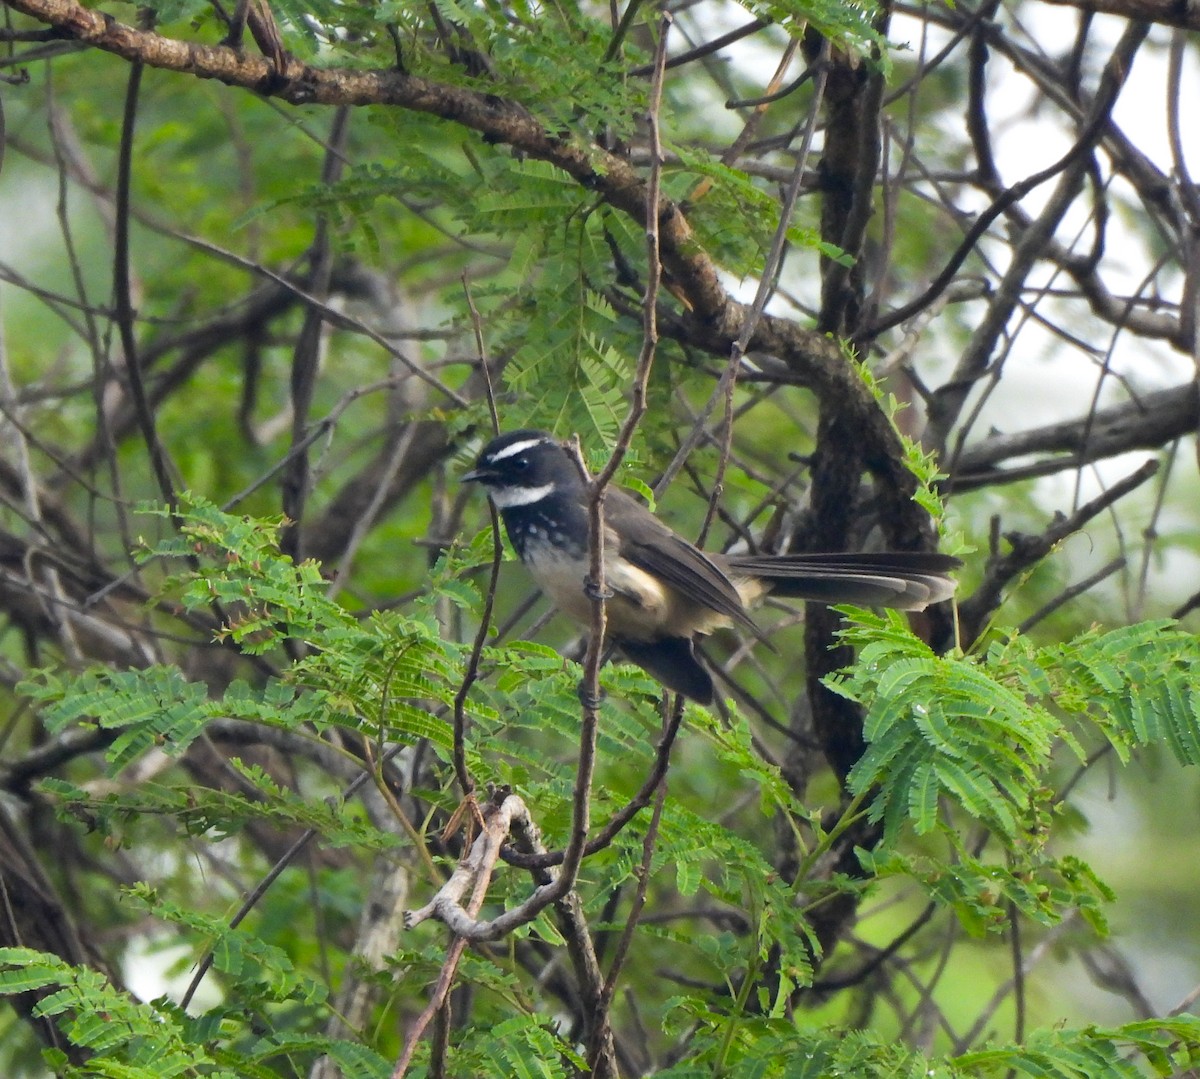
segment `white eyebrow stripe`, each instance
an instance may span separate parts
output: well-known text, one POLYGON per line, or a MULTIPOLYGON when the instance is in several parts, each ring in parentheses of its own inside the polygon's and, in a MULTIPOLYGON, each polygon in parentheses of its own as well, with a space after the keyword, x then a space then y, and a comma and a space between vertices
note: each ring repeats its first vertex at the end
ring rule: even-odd
POLYGON ((548 439, 540 438, 534 438, 516 442, 488 456, 489 463, 495 463, 522 453, 536 446, 547 443, 548 439))
POLYGON ((535 487, 494 487, 489 490, 488 495, 498 509, 504 509, 534 504, 548 497, 553 491, 556 485, 552 482, 544 485, 535 487))

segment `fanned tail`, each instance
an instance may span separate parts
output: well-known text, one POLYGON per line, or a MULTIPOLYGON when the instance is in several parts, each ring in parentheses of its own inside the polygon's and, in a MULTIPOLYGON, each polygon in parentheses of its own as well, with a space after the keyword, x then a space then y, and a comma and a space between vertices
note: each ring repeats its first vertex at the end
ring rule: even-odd
POLYGON ((731 577, 757 580, 765 591, 778 596, 827 603, 850 603, 907 610, 922 610, 929 605, 949 599, 955 591, 956 581, 948 574, 962 564, 958 558, 933 552, 886 552, 882 553, 827 553, 772 555, 725 555, 724 562, 731 577))

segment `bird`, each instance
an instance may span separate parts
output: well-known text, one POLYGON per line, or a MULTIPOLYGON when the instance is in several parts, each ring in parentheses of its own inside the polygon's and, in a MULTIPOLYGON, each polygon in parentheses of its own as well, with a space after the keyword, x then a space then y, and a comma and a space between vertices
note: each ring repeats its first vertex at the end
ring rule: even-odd
MULTIPOLYGON (((604 508, 604 582, 606 593, 606 642, 669 689, 703 705, 713 703, 713 678, 695 652, 695 638, 735 624, 761 635, 748 610, 767 594, 823 603, 843 602, 916 611, 951 597, 957 584, 948 574, 962 564, 958 558, 933 552, 746 554, 704 552, 669 527, 633 496, 613 486, 606 490, 604 508)), ((559 612, 585 627, 591 624, 595 586, 590 580, 588 483, 571 454, 550 433, 522 428, 497 436, 484 446, 462 481, 481 485, 503 520, 509 540, 522 562, 559 612)))

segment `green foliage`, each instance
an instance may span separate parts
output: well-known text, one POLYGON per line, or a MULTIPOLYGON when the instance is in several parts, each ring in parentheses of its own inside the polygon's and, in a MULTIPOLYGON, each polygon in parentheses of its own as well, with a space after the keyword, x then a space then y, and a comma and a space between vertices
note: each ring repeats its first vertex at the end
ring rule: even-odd
MULTIPOLYGON (((776 197, 744 172, 724 165, 713 155, 700 152, 682 144, 670 148, 681 164, 664 170, 664 187, 677 200, 689 202, 691 211, 689 219, 703 245, 733 274, 750 275, 762 264, 779 224, 779 205, 776 197), (692 198, 698 177, 708 181, 702 198, 692 198)), ((822 241, 818 232, 792 222, 787 231, 789 241, 797 247, 820 251, 822 255, 846 265, 853 265, 853 260, 834 245, 822 241)))
POLYGON ((835 0, 765 0, 750 7, 758 13, 792 27, 800 28, 810 25, 842 47, 870 50, 871 46, 886 44, 872 22, 878 15, 878 8, 872 3, 846 3, 835 0))
POLYGON ((178 821, 186 835, 218 841, 240 834, 250 822, 267 821, 282 829, 290 826, 317 831, 322 842, 332 847, 352 846, 357 849, 386 849, 396 845, 396 839, 364 823, 360 812, 334 800, 315 801, 279 785, 258 766, 234 759, 229 765, 245 782, 245 791, 231 792, 202 788, 188 789, 151 783, 140 783, 136 791, 111 791, 97 795, 70 782, 52 777, 43 781, 42 788, 68 816, 86 817, 91 827, 120 845, 125 827, 156 816, 178 821))
POLYGON ((43 705, 48 729, 56 733, 83 720, 102 729, 118 731, 106 753, 114 774, 155 745, 169 745, 173 752, 181 752, 202 732, 206 715, 210 714, 203 685, 189 683, 178 668, 153 666, 139 672, 93 669, 76 678, 45 672, 43 681, 22 683, 17 690, 43 705))
POLYGON ((567 1079, 586 1067, 586 1063, 561 1036, 555 1033, 543 1018, 529 1015, 516 1015, 491 1027, 475 1029, 455 1053, 456 1064, 461 1074, 482 1075, 490 1074, 512 1076, 521 1079, 567 1079))
MULTIPOLYGON (((1049 777, 1059 746, 1076 758, 1099 736, 1125 757, 1138 746, 1167 745, 1186 764, 1200 753, 1195 693, 1200 656, 1195 640, 1168 623, 1151 623, 1041 648, 1016 635, 994 642, 980 657, 936 656, 895 616, 854 612, 845 638, 859 649, 859 661, 829 684, 865 708, 868 749, 848 779, 853 801, 833 816, 811 810, 760 750, 743 718, 690 710, 687 739, 707 756, 702 785, 677 787, 664 804, 648 868, 651 892, 677 906, 704 903, 728 917, 726 928, 697 934, 664 922, 639 928, 639 955, 667 959, 698 986, 652 1003, 668 1032, 690 1031, 687 1051, 665 1076, 994 1075, 1084 1076, 1102 1065, 1132 1076, 1131 1052, 1160 1074, 1200 1051, 1200 1030, 1186 1018, 1115 1028, 1040 1032, 1020 1046, 999 1046, 953 1057, 926 1056, 867 1032, 832 1034, 797 1021, 793 1000, 813 982, 813 961, 823 950, 809 919, 837 899, 901 881, 981 937, 1019 916, 1050 926, 1074 909, 1101 933, 1110 891, 1077 856, 1050 851, 1058 811, 1049 777), (882 824, 883 844, 857 852, 864 876, 818 873, 822 860, 863 813, 882 824), (711 808, 738 784, 755 794, 737 813, 717 819, 711 808), (797 868, 785 877, 770 859, 779 830, 790 837, 797 868), (967 826, 984 830, 986 844, 965 842, 967 826)), ((227 514, 189 496, 173 521, 178 533, 144 546, 143 563, 163 571, 160 597, 212 621, 212 636, 278 667, 253 684, 235 681, 216 695, 164 664, 137 671, 88 670, 73 678, 47 673, 23 686, 51 732, 87 725, 107 735, 109 775, 115 778, 154 751, 177 756, 218 722, 257 724, 316 739, 338 730, 376 744, 424 744, 445 754, 451 744, 448 717, 462 673, 463 650, 442 638, 432 611, 442 602, 470 615, 479 598, 461 574, 488 561, 487 532, 445 557, 431 575, 431 591, 407 612, 356 618, 326 596, 318 566, 291 563, 278 552, 278 522, 227 514)), ((329 992, 288 945, 269 939, 269 917, 230 930, 226 908, 206 909, 171 892, 165 882, 129 888, 126 904, 167 925, 192 953, 210 955, 222 1000, 194 1018, 163 1001, 140 1005, 93 973, 27 950, 6 951, 0 989, 39 992, 41 1014, 62 1017, 68 1037, 94 1054, 91 1075, 168 1075, 273 1075, 324 1052, 350 1075, 386 1075, 382 1045, 328 1039, 316 1029, 329 992)), ((533 805, 549 844, 562 844, 570 822, 579 718, 578 675, 551 647, 519 642, 484 649, 484 680, 470 696, 468 763, 479 780, 513 786, 533 805)), ((327 846, 357 851, 395 851, 399 840, 340 798, 315 799, 283 785, 260 765, 233 761, 242 788, 233 792, 153 782, 104 790, 57 777, 41 784, 67 820, 84 820, 113 847, 138 844, 152 821, 176 825, 189 836, 234 843, 252 825, 313 829, 327 846)), ((568 1075, 580 1065, 575 1048, 546 1022, 543 1000, 499 954, 470 961, 462 975, 476 990, 478 1021, 456 1044, 464 1066, 477 1075, 568 1075)), ((602 672, 600 763, 591 801, 595 828, 629 802, 652 767, 658 718, 656 685, 637 669, 609 665, 602 672)), ((638 879, 645 825, 637 819, 585 862, 580 895, 598 931, 621 931, 602 917, 607 899, 638 879)), ((422 993, 437 971, 442 944, 413 937, 391 959, 396 990, 422 993)), ((524 875, 509 872, 494 879, 489 899, 507 907, 529 894, 524 875)), ((518 934, 553 949, 565 943, 555 919, 543 914, 518 934)))
MULTIPOLYGON (((731 1079, 826 1079, 855 1076, 895 1079, 989 1079, 1007 1074, 1045 1079, 1097 1079, 1101 1076, 1134 1079, 1147 1075, 1143 1062, 1153 1075, 1172 1076, 1196 1062, 1195 1051, 1200 1035, 1200 1020, 1191 1015, 1138 1022, 1112 1028, 1091 1027, 1077 1030, 1040 1031, 1023 1046, 1003 1046, 943 1059, 927 1057, 863 1031, 843 1033, 817 1029, 797 1029, 788 1022, 758 1020, 737 1050, 728 1057, 718 1073, 731 1079)), ((656 1073, 663 1079, 696 1079, 714 1074, 708 1062, 716 1045, 703 1038, 708 1050, 696 1059, 656 1073)))
POLYGON ((74 1043, 127 1066, 126 1074, 132 1077, 173 1076, 190 1074, 232 1077, 234 1072, 217 1068, 217 1060, 189 1037, 184 1016, 170 1005, 141 1004, 116 989, 97 971, 70 966, 57 957, 22 948, 0 949, 0 992, 7 994, 49 990, 36 1007, 39 1015, 67 1017, 66 1031, 74 1043))
POLYGON ((893 842, 908 823, 920 835, 938 825, 940 799, 948 797, 1009 842, 1037 827, 1037 817, 1043 807, 1037 791, 1060 726, 1044 708, 1030 707, 1022 696, 967 659, 937 656, 910 632, 900 616, 891 612, 887 616, 861 615, 843 637, 861 648, 859 663, 848 675, 829 678, 827 685, 867 709, 863 733, 870 745, 847 779, 854 794, 882 788, 872 805, 872 818, 884 820, 886 841, 893 842))
POLYGON ((1055 750, 1060 747, 1082 762, 1088 757, 1083 746, 1100 734, 1124 761, 1136 747, 1167 745, 1182 765, 1195 763, 1200 747, 1200 714, 1195 695, 1200 673, 1200 643, 1170 622, 1145 623, 1108 632, 1090 631, 1070 642, 1039 648, 1017 635, 993 643, 982 657, 936 656, 897 617, 853 612, 844 637, 860 650, 855 668, 828 679, 829 687, 864 706, 867 749, 848 777, 849 789, 870 801, 870 818, 884 824, 883 849, 859 854, 871 874, 901 873, 917 881, 938 904, 949 904, 973 933, 1005 925, 1009 905, 1046 924, 1057 920, 1068 910, 1079 910, 1098 932, 1106 929, 1102 905, 1113 893, 1075 856, 1054 857, 1046 846, 1058 805, 1049 774, 1055 750), (966 850, 960 839, 956 811, 984 825, 1006 853, 1007 865, 988 865, 966 850), (920 835, 937 831, 950 842, 954 856, 949 861, 906 855, 896 849, 907 831, 920 835))
POLYGON ((871 745, 848 777, 851 789, 861 795, 878 788, 871 815, 884 822, 886 839, 893 844, 908 823, 920 835, 939 824, 942 798, 952 801, 1008 842, 1044 831, 1052 793, 1043 783, 1053 748, 1061 744, 1081 760, 1085 759, 1079 730, 1064 717, 1086 718, 1124 760, 1133 748, 1163 743, 1183 765, 1200 760, 1200 713, 1195 696, 1200 666, 1200 642, 1169 622, 1145 623, 1103 633, 1093 630, 1073 641, 1039 649, 1020 636, 992 644, 981 659, 934 655, 893 612, 883 616, 857 612, 843 637, 861 650, 854 670, 828 680, 829 687, 864 706, 867 714, 864 732, 871 745))
POLYGON ((626 398, 641 329, 619 318, 595 287, 611 258, 611 243, 624 248, 635 261, 641 254, 629 224, 608 214, 593 212, 584 195, 563 173, 539 162, 495 162, 486 170, 484 190, 475 201, 471 227, 476 231, 511 233, 514 227, 523 229, 512 250, 508 268, 516 283, 512 294, 500 297, 489 323, 494 347, 512 356, 505 370, 505 382, 518 401, 510 415, 510 424, 542 427, 563 435, 579 433, 584 441, 611 445, 625 414, 626 398))
MULTIPOLYGON (((86 1067, 69 1066, 58 1052, 47 1052, 49 1060, 63 1077, 97 1076, 118 1079, 166 1079, 177 1076, 204 1076, 210 1079, 233 1079, 281 1074, 268 1062, 281 1057, 292 1067, 327 1053, 338 1063, 347 1079, 381 1079, 391 1073, 389 1064, 364 1046, 348 1041, 317 1037, 274 1038, 253 1033, 252 1016, 222 1009, 220 1013, 195 1020, 164 999, 142 1004, 112 986, 100 973, 85 967, 72 967, 55 956, 23 948, 0 948, 0 995, 36 992, 40 997, 34 1014, 59 1018, 72 1043, 90 1051, 86 1067)), ((276 961, 266 981, 253 983, 260 991, 270 986, 277 996, 295 988, 276 961)), ((245 972, 245 953, 224 950, 220 961, 240 975, 245 972)), ((253 965, 256 972, 266 972, 260 961, 267 951, 247 938, 257 958, 253 965)), ((224 942, 232 939, 228 929, 211 926, 224 942)))
MULTIPOLYGON (((386 1076, 443 966, 447 932, 431 921, 368 955, 356 950, 379 897, 371 874, 397 866, 408 892, 385 915, 430 899, 469 844, 472 820, 442 832, 461 795, 451 767, 456 699, 479 616, 491 531, 445 549, 462 523, 454 473, 486 426, 472 315, 496 371, 501 422, 578 435, 598 464, 627 414, 647 271, 646 235, 626 202, 456 122, 446 86, 476 91, 478 107, 604 168, 609 152, 646 178, 650 60, 664 16, 660 4, 269 0, 288 51, 300 61, 420 86, 439 117, 383 104, 331 114, 147 65, 139 96, 129 221, 138 347, 154 424, 179 485, 206 492, 172 516, 157 509, 140 546, 128 507, 156 494, 111 323, 115 155, 129 70, 114 57, 13 35, 14 64, 31 45, 30 82, 4 89, 8 184, 4 422, 27 437, 32 462, 12 468, 2 514, 4 655, 11 694, 0 744, 0 928, 23 940, 21 833, 98 963, 165 996, 145 1004, 94 973, 26 948, 0 952, 0 993, 21 994, 90 1055, 82 1067, 49 1050, 46 1066, 60 1075, 296 1077, 326 1054, 346 1076, 386 1076), (277 479, 305 425, 311 490, 301 535, 338 564, 337 599, 321 566, 282 557, 277 479), (295 340, 309 311, 277 282, 319 285, 317 236, 333 245, 333 278, 311 410, 297 413, 295 340), (113 658, 62 617, 124 631, 141 647, 113 658), (185 1015, 178 985, 205 956, 213 961, 185 1015), (340 1017, 344 987, 372 998, 366 1019, 340 1017), (406 379, 379 337, 429 379, 406 379), (313 839, 277 877, 272 868, 306 834, 313 839), (431 447, 396 440, 440 424, 431 447)), ((998 635, 980 655, 937 657, 896 620, 860 616, 847 635, 861 661, 830 684, 866 709, 868 746, 846 790, 821 769, 793 666, 800 638, 786 630, 730 667, 755 692, 755 712, 687 710, 656 827, 644 808, 583 864, 576 890, 606 976, 643 886, 646 902, 612 1000, 626 1045, 649 1044, 631 1075, 835 1078, 1167 1075, 1195 1065, 1200 1034, 1192 1017, 1092 1026, 1029 979, 1020 1045, 953 1014, 963 998, 1003 996, 1014 954, 1068 957, 1106 933, 1113 891, 1080 856, 1078 778, 1095 762, 1199 760, 1196 641, 1167 622, 1081 633, 1079 616, 1060 611, 1066 644, 998 635)), ((848 80, 891 63, 871 0, 751 0, 745 5, 675 5, 661 114, 662 187, 688 221, 697 253, 741 297, 760 273, 821 66, 813 45, 851 53, 848 80), (714 55, 684 55, 751 17, 770 24, 714 55), (761 94, 784 50, 783 94, 761 107, 725 103, 761 94)), ((937 40, 882 94, 886 157, 861 175, 884 177, 860 265, 869 322, 939 275, 979 161, 949 103, 967 101, 970 70, 937 40)), ((576 1075, 582 1069, 577 954, 553 908, 501 941, 467 950, 456 977, 447 1072, 472 1077, 576 1075)), ((489 637, 465 703, 465 761, 479 793, 509 786, 526 800, 551 849, 565 844, 576 800, 579 668, 547 644, 516 641, 489 637)), ((731 394, 736 436, 720 511, 734 532, 790 526, 820 433, 809 393, 763 371, 731 394)), ((734 317, 710 325, 666 275, 649 410, 627 463, 648 478, 706 403, 734 317)), ((859 368, 883 415, 904 420, 895 375, 914 358, 919 392, 988 321, 1005 234, 993 227, 942 299, 904 329, 872 340, 872 358, 895 348, 886 384, 859 368)), ((659 687, 637 668, 605 665, 591 806, 593 838, 643 792, 663 726, 659 687)), ((815 312, 824 265, 853 262, 811 225, 840 237, 825 171, 803 189, 770 311, 800 328, 815 312)), ((1018 484, 956 496, 953 511, 1040 531, 1043 492, 1018 484)), ((228 29, 210 0, 161 0, 154 25, 184 42, 217 43, 228 29)), ((938 464, 898 430, 919 503, 942 528, 938 464)), ((484 918, 526 899, 542 878, 501 862, 488 888, 484 918)), ((1001 324, 1055 326, 1071 285, 1025 289, 1031 318, 1001 324)), ((0 1072, 16 1074, 34 1037, 0 1008, 0 1072)), ((520 626, 521 571, 505 566, 493 624, 520 626)), ((1173 770, 1154 827, 1190 843, 1173 770)), ((719 450, 701 443, 686 463, 695 487, 707 486, 719 450)), ((1156 531, 1191 551, 1200 532, 1179 512, 1156 531)), ((993 380, 1030 350, 1013 336, 987 369, 993 380)), ((1188 871, 1186 856, 1155 856, 1154 886, 1188 871)), ((1058 339, 1101 355, 1086 317, 1058 339)), ((1046 566, 1018 602, 1040 608, 1046 566)), ((1146 292, 1171 317, 1171 280, 1146 292)), ((432 1070, 427 1038, 413 1074, 432 1070)), ((1010 1029, 1004 1003, 986 1029, 1010 1029)), ((802 349, 787 360, 807 385, 802 349)), ((98 3, 128 23, 136 11, 98 3)))
POLYGON ((326 995, 324 987, 297 971, 283 950, 261 940, 257 935, 242 928, 231 929, 225 919, 199 914, 162 898, 156 891, 140 884, 129 892, 130 898, 156 916, 174 924, 203 942, 203 950, 212 954, 214 967, 239 988, 246 1000, 302 1002, 309 1005, 323 1002, 326 995))
POLYGON ((965 1054, 954 1059, 952 1076, 990 1076, 1004 1073, 1048 1079, 1092 1079, 1096 1076, 1127 1077, 1134 1079, 1145 1075, 1147 1067, 1152 1075, 1177 1076, 1200 1061, 1197 1038, 1200 1034, 1200 1019, 1189 1014, 1169 1018, 1140 1021, 1113 1028, 1090 1027, 1079 1030, 1039 1030, 1021 1047, 1004 1047, 965 1054))
POLYGON ((1010 665, 1028 693, 1049 696, 1066 714, 1091 719, 1123 761, 1129 759, 1131 749, 1153 745, 1166 745, 1180 764, 1200 763, 1200 646, 1195 635, 1168 621, 1142 623, 1105 632, 1093 630, 1069 642, 1034 650, 1018 638, 998 658, 1010 665))

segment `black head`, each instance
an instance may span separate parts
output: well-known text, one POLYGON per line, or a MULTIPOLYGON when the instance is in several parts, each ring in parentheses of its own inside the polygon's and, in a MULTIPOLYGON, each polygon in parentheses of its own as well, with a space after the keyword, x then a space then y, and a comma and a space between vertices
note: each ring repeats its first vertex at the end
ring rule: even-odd
POLYGON ((581 489, 584 484, 574 461, 551 435, 537 430, 518 430, 497 437, 485 446, 477 459, 474 469, 464 475, 464 481, 483 483, 494 504, 501 510, 534 504, 552 496, 561 495, 581 489))

